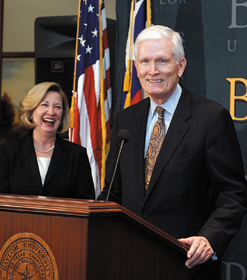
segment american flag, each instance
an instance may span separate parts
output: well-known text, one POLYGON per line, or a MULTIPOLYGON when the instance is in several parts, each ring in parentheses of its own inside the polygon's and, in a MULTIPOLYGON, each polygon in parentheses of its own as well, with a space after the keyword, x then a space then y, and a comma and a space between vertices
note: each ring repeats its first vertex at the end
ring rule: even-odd
POLYGON ((72 100, 71 111, 74 111, 74 119, 70 133, 70 140, 87 148, 87 151, 92 172, 93 181, 95 186, 96 196, 98 196, 104 184, 104 178, 105 160, 107 152, 109 148, 110 136, 111 114, 111 106, 112 94, 110 84, 110 57, 107 38, 107 28, 104 3, 97 0, 80 0, 77 31, 76 58, 75 64, 74 83, 74 92, 72 100))
POLYGON ((151 24, 151 6, 153 5, 152 0, 132 0, 131 6, 130 17, 129 29, 127 41, 126 43, 125 68, 124 84, 122 96, 121 109, 123 109, 142 100, 142 89, 134 65, 134 43, 136 38, 141 31, 151 24))

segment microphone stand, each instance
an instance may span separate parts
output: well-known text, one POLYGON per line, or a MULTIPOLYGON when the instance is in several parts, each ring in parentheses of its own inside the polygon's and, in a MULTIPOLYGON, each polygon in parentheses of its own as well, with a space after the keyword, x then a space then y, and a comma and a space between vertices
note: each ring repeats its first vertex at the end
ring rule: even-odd
POLYGON ((107 194, 106 201, 108 201, 110 192, 113 182, 114 178, 115 178, 115 174, 117 169, 118 163, 120 157, 121 151, 125 141, 123 139, 121 142, 120 148, 119 150, 117 159, 113 174, 112 178, 107 194))

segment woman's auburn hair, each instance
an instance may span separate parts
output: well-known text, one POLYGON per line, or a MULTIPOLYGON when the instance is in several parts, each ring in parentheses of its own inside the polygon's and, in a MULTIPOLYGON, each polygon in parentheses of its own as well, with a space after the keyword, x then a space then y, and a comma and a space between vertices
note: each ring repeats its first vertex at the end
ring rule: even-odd
POLYGON ((29 130, 34 128, 36 126, 35 125, 32 121, 32 114, 35 109, 39 106, 49 91, 54 91, 60 94, 62 100, 62 104, 63 110, 62 120, 57 132, 61 134, 65 132, 69 129, 70 123, 70 112, 67 98, 65 94, 62 90, 59 84, 58 84, 54 82, 44 82, 36 85, 31 89, 22 101, 20 101, 19 118, 21 123, 25 128, 29 130))

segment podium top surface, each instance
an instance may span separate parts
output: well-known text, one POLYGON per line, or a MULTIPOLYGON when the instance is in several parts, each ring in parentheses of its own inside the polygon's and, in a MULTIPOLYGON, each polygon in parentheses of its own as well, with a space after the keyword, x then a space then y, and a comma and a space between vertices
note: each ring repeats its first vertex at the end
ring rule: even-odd
POLYGON ((38 213, 58 215, 73 216, 84 217, 90 219, 90 217, 99 216, 121 216, 125 219, 141 228, 152 235, 170 245, 175 249, 186 255, 189 247, 153 225, 122 206, 114 202, 110 202, 90 200, 63 198, 58 198, 39 196, 10 195, 0 194, 0 211, 10 211, 21 212, 38 213))

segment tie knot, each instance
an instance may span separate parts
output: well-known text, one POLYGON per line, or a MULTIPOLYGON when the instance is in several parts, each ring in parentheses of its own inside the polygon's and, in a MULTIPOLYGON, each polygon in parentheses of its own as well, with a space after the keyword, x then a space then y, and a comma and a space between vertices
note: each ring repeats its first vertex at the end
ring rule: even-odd
POLYGON ((166 109, 162 108, 164 107, 158 106, 157 105, 156 110, 158 114, 158 118, 161 119, 165 118, 164 117, 164 110, 166 109))

